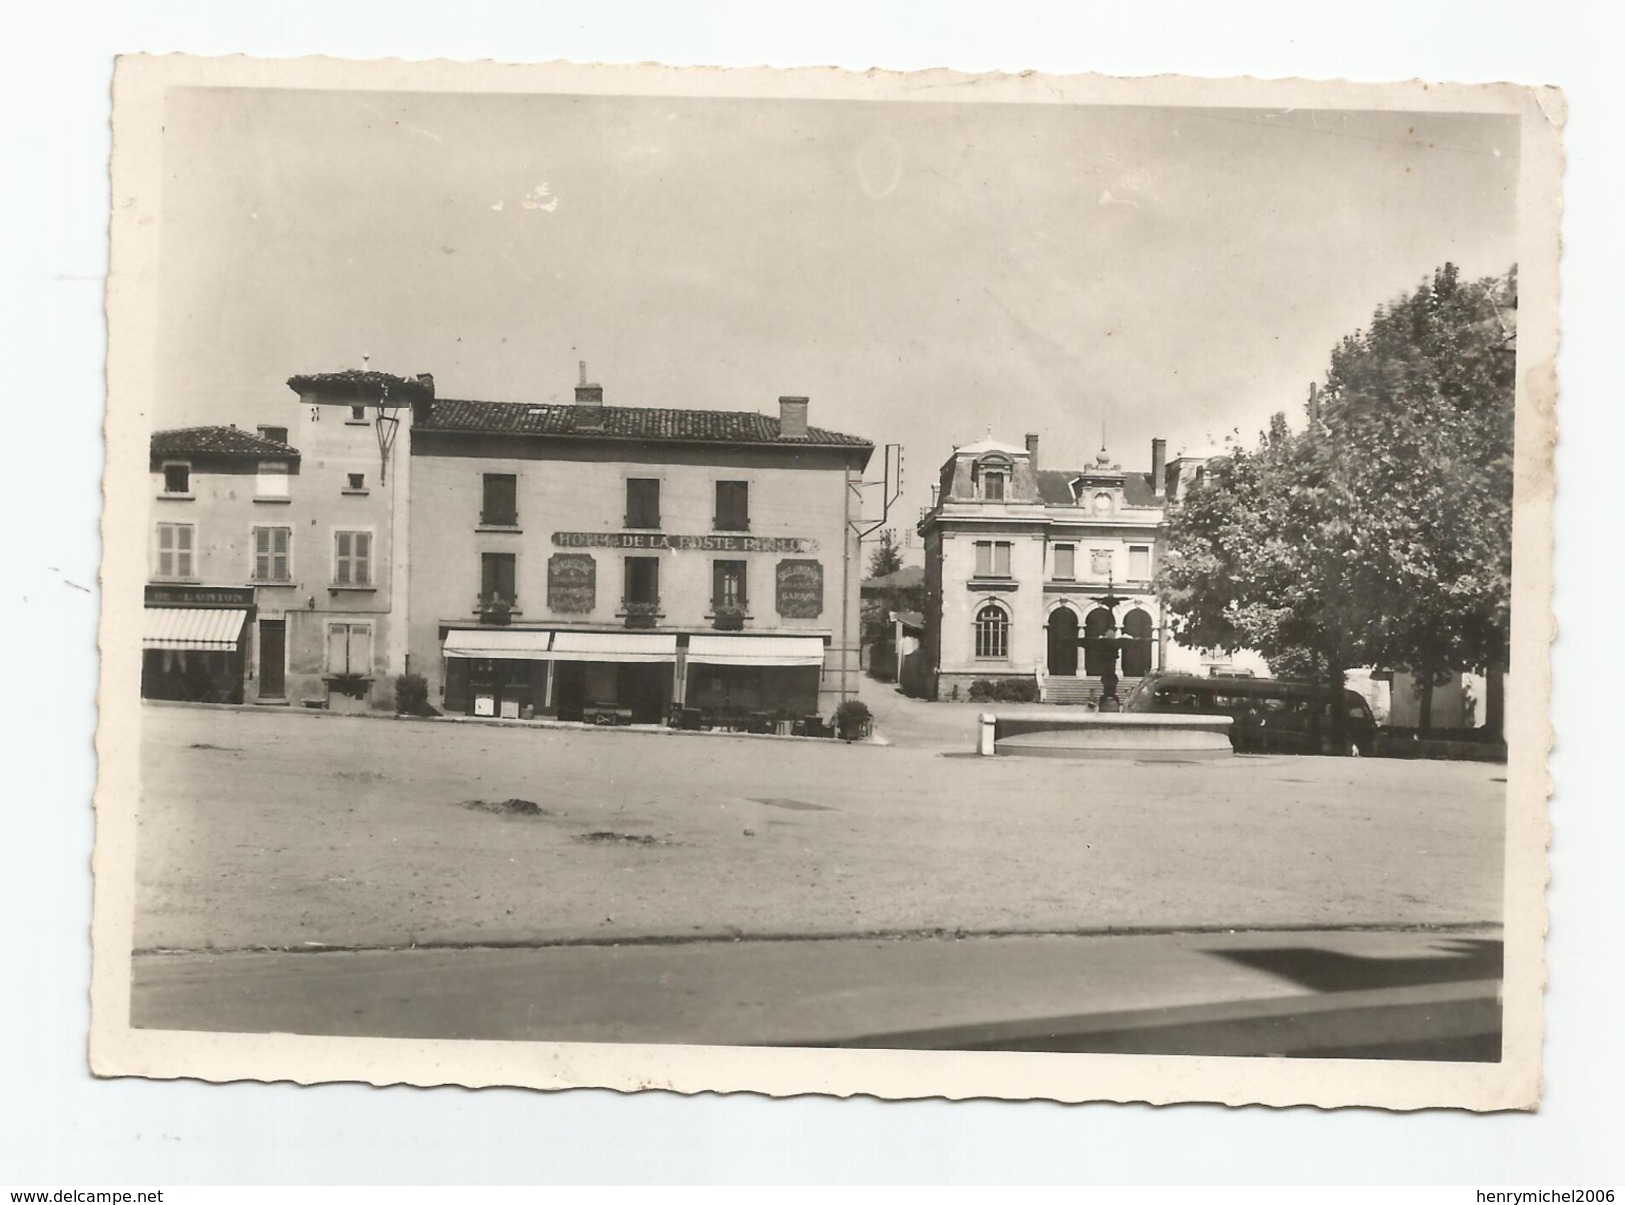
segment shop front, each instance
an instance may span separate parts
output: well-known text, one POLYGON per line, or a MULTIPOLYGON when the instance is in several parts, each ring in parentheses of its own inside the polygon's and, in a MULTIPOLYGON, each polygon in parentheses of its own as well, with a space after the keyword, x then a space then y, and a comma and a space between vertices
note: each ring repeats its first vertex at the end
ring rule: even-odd
POLYGON ((684 711, 697 713, 697 723, 704 727, 739 727, 788 732, 817 714, 820 680, 825 660, 825 640, 817 636, 694 635, 689 640, 685 658, 686 679, 683 700, 684 711))
POLYGON ((477 629, 446 631, 442 647, 446 661, 444 710, 473 716, 509 718, 532 718, 542 707, 547 690, 549 646, 552 633, 546 631, 477 629))
POLYGON ((253 588, 186 586, 147 586, 143 618, 142 697, 148 699, 239 704, 243 702, 247 643, 254 606, 253 588))
POLYGON ((674 698, 677 636, 664 634, 500 629, 449 630, 443 634, 442 651, 446 661, 444 707, 448 712, 506 718, 553 716, 565 720, 603 724, 663 724, 674 698))

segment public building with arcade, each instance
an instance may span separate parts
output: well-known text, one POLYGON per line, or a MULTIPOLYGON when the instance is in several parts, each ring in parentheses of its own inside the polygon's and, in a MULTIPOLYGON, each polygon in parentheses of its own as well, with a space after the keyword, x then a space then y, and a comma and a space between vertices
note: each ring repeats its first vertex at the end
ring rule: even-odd
POLYGON ((1079 469, 1045 469, 1039 462, 1039 435, 1029 433, 1021 447, 990 438, 957 448, 943 465, 933 504, 918 523, 926 554, 926 590, 920 681, 926 694, 939 700, 966 699, 977 680, 1021 679, 1033 683, 1041 702, 1099 703, 1102 675, 1116 669, 1121 696, 1153 668, 1198 672, 1265 672, 1259 658, 1182 648, 1171 638, 1154 583, 1165 545, 1167 509, 1202 478, 1208 460, 1222 448, 1168 458, 1166 440, 1153 439, 1147 471, 1125 469, 1103 445, 1091 464, 1079 469))

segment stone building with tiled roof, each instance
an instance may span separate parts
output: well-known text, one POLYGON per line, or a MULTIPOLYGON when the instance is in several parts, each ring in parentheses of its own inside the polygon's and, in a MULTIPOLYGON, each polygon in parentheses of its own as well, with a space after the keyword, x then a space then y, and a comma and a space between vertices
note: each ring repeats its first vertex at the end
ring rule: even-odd
MULTIPOLYGON (((147 698, 240 703, 248 697, 255 665, 254 621, 259 605, 255 542, 264 536, 267 515, 276 514, 278 530, 300 468, 300 454, 281 427, 256 434, 231 426, 205 426, 154 432, 148 445, 153 516, 149 527, 148 578, 144 593, 142 693, 147 698)), ((284 537, 280 554, 285 562, 288 548, 284 537)), ((265 564, 273 557, 267 546, 265 564)))
POLYGON ((151 438, 153 515, 145 614, 143 693, 148 697, 359 710, 392 706, 394 676, 404 668, 404 641, 393 621, 404 598, 404 563, 392 555, 398 512, 406 500, 388 471, 397 460, 392 445, 405 406, 432 393, 432 381, 361 371, 294 377, 294 394, 278 424, 251 432, 227 425, 157 431, 151 438))
POLYGON ((729 723, 791 730, 831 711, 855 687, 858 671, 857 484, 874 446, 866 439, 809 425, 807 398, 781 397, 777 413, 611 405, 583 373, 573 405, 534 404, 423 397, 412 402, 409 467, 409 666, 429 678, 433 704, 450 713, 553 717, 603 723, 729 723))
POLYGON ((1120 660, 1114 668, 1127 680, 1158 668, 1200 670, 1204 655, 1178 647, 1167 635, 1153 582, 1164 545, 1168 507, 1201 479, 1211 452, 1167 458, 1165 440, 1153 439, 1148 471, 1124 469, 1103 446, 1091 464, 1075 469, 1046 469, 1039 466, 1039 436, 1029 434, 1021 447, 989 439, 956 449, 942 467, 935 503, 918 525, 926 547, 925 635, 921 646, 929 688, 940 698, 966 698, 977 679, 1019 679, 1030 683, 1046 702, 1096 702, 1109 646, 1101 639, 1109 630, 1120 634, 1120 660))

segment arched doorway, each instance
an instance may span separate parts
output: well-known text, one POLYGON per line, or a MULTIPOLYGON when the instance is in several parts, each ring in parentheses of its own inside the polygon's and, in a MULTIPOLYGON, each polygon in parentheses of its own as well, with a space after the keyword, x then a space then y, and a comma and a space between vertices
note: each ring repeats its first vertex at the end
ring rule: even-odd
POLYGON ((1124 646, 1121 662, 1121 674, 1125 677, 1142 677, 1150 672, 1152 663, 1153 625, 1150 615, 1144 609, 1136 607, 1128 612, 1123 621, 1123 635, 1132 639, 1124 646))
POLYGON ((1075 676, 1078 664, 1078 617, 1070 607, 1062 605, 1051 612, 1047 626, 1047 673, 1056 676, 1075 676))
POLYGON ((1085 622, 1085 650, 1084 655, 1085 673, 1092 677, 1100 677, 1110 663, 1110 656, 1100 645, 1098 639, 1115 626, 1115 620, 1112 612, 1104 607, 1097 607, 1087 615, 1085 622))

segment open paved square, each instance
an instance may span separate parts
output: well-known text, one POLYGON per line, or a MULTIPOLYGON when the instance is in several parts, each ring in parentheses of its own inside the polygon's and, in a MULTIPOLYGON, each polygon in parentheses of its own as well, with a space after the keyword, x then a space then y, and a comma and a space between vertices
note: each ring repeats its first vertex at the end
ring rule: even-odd
POLYGON ((975 758, 947 741, 954 715, 878 717, 907 743, 880 745, 630 731, 574 730, 146 706, 135 941, 138 950, 594 943, 630 940, 928 933, 1083 933, 1130 930, 1386 927, 1494 924, 1501 920, 1504 771, 1480 764, 1257 756, 1189 764, 975 758), (532 800, 540 815, 488 814, 464 802, 532 800))

